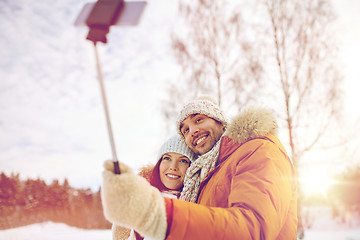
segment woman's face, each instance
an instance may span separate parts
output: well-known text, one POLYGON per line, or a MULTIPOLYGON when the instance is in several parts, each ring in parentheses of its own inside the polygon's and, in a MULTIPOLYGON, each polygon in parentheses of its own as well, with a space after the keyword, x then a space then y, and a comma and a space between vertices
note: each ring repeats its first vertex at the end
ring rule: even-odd
POLYGON ((159 167, 160 179, 164 186, 172 190, 179 190, 183 187, 183 183, 186 171, 190 164, 190 163, 189 159, 185 156, 181 154, 172 152, 168 153, 166 153, 162 156, 161 161, 159 167))

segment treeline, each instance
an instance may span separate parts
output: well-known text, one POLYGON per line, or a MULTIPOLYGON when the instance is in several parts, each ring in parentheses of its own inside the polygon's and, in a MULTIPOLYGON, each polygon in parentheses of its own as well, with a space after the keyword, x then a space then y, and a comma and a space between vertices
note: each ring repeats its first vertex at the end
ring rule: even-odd
MULTIPOLYGON (((111 224, 104 218, 100 195, 100 189, 96 192, 92 192, 91 189, 76 189, 70 186, 66 178, 61 185, 57 179, 50 184, 40 179, 35 179, 20 180, 19 174, 12 174, 9 176, 1 172, 0 179, 0 229, 4 229, 13 228, 30 224, 48 221, 59 222, 65 223, 71 226, 87 229, 111 229, 111 224)), ((335 182, 327 192, 326 199, 309 199, 306 205, 312 202, 320 202, 324 204, 330 204, 333 212, 333 218, 341 218, 343 222, 348 222, 355 218, 360 218, 360 166, 350 168, 346 171, 336 176, 335 182)))
POLYGON ((360 218, 360 166, 347 169, 344 173, 337 175, 334 183, 328 192, 328 196, 331 201, 332 208, 333 212, 333 217, 340 217, 344 223, 352 220, 349 220, 354 217, 360 218))
MULTIPOLYGON (((306 198, 304 202, 304 206, 330 206, 332 213, 332 218, 340 221, 349 225, 354 225, 359 226, 360 222, 360 166, 356 166, 348 169, 332 178, 332 184, 323 192, 311 195, 311 196, 306 198)), ((306 210, 303 215, 303 220, 305 225, 310 229, 314 221, 314 216, 308 212, 306 210)))
POLYGON ((19 174, 12 174, 9 176, 1 172, 0 179, 0 229, 7 229, 42 222, 49 221, 65 223, 71 226, 88 229, 107 229, 111 228, 111 224, 104 218, 100 195, 100 190, 92 193, 91 189, 76 189, 70 186, 66 178, 62 184, 56 179, 50 184, 46 184, 46 182, 40 179, 35 179, 20 180, 19 174))

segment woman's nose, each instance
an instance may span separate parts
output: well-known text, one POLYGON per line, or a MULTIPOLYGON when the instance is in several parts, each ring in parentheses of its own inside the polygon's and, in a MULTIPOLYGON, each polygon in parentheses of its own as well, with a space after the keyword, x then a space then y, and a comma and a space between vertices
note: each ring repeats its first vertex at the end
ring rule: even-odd
POLYGON ((170 166, 170 169, 176 171, 177 169, 177 165, 174 161, 170 166))

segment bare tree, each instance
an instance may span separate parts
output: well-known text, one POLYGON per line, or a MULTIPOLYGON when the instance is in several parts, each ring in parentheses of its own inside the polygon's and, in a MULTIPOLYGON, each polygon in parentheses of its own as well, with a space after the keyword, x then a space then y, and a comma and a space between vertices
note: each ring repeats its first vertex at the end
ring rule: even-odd
MULTIPOLYGON (((207 0, 188 1, 184 0, 180 0, 179 5, 179 13, 182 18, 183 29, 180 26, 175 29, 172 36, 172 44, 176 59, 182 68, 181 81, 178 81, 170 86, 171 97, 174 102, 174 96, 179 95, 183 98, 192 97, 203 94, 210 95, 215 97, 219 105, 226 109, 235 107, 237 111, 242 103, 250 100, 257 85, 261 78, 262 69, 258 59, 262 57, 255 54, 254 50, 259 44, 255 36, 251 36, 251 31, 245 23, 240 13, 240 7, 229 6, 225 0, 219 0, 215 1, 207 0), (174 91, 181 92, 180 94, 173 93, 174 91)), ((172 111, 166 104, 164 114, 170 116, 172 111)))
MULTIPOLYGON (((268 62, 268 70, 273 72, 267 76, 275 76, 271 80, 278 88, 278 102, 281 110, 281 114, 288 136, 292 159, 294 163, 298 168, 302 156, 323 140, 330 125, 336 119, 341 101, 341 92, 342 78, 337 67, 337 45, 332 26, 335 18, 331 4, 326 0, 306 0, 302 1, 292 0, 269 0, 264 2, 269 18, 272 40, 272 62, 268 62)), ((304 234, 301 219, 302 199, 300 194, 298 203, 299 229, 299 237, 302 238, 304 234)))
MULTIPOLYGON (((333 23, 336 18, 329 0, 260 0, 252 9, 236 7, 233 1, 230 6, 225 0, 214 1, 204 0, 190 1, 180 0, 179 10, 186 24, 186 29, 176 29, 173 38, 173 46, 176 58, 183 69, 182 84, 171 87, 172 102, 176 99, 188 96, 195 96, 200 92, 216 94, 219 102, 224 110, 228 111, 229 106, 236 106, 237 110, 250 102, 269 105, 276 111, 280 120, 282 132, 286 132, 290 154, 295 166, 299 168, 302 157, 315 147, 325 142, 329 128, 333 124, 340 113, 342 77, 338 68, 338 45, 334 36, 333 23), (259 22, 255 25, 250 21, 258 16, 248 14, 249 18, 244 18, 244 11, 260 12, 259 22)), ((301 190, 299 190, 299 237, 304 237, 301 216, 302 203, 301 190)))

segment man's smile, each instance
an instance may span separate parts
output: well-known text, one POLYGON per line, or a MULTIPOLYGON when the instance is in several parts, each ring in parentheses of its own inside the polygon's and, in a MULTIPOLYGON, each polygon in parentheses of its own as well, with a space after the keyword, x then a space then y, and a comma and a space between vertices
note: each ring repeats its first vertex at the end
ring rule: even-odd
POLYGON ((195 146, 196 146, 203 142, 208 136, 208 134, 206 133, 204 134, 202 134, 199 136, 194 137, 193 144, 195 146))

